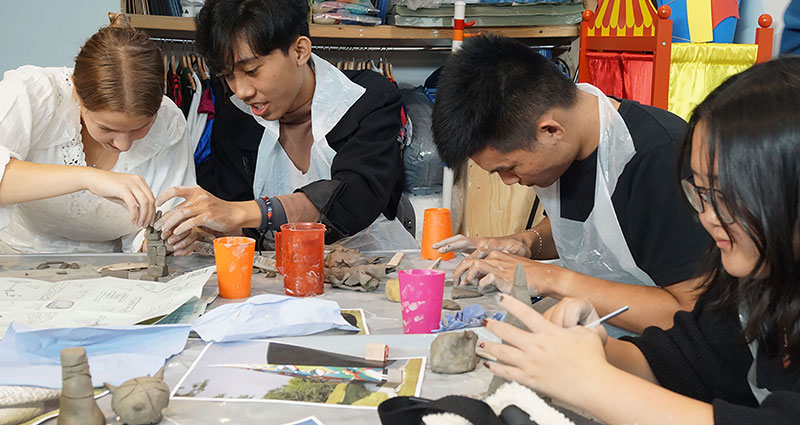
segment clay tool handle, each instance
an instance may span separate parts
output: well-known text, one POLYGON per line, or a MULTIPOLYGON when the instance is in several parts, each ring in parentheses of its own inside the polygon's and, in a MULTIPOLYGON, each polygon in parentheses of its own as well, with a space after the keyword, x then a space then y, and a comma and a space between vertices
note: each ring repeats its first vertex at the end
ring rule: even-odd
POLYGON ((429 270, 433 270, 437 269, 442 259, 443 258, 439 257, 428 267, 429 270))
POLYGON ((628 310, 630 306, 626 306, 623 307, 600 318, 592 322, 585 326, 587 328, 593 328, 603 323, 608 320, 617 316, 628 310))

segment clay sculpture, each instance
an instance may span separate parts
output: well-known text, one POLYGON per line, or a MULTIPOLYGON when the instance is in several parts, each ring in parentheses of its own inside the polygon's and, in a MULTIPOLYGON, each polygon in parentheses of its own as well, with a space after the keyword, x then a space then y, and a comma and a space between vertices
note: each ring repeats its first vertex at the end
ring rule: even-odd
POLYGON ((163 380, 164 369, 163 367, 153 376, 134 378, 127 381, 116 387, 107 383, 104 385, 112 392, 112 408, 119 415, 122 422, 129 425, 141 425, 154 424, 160 422, 162 418, 162 411, 169 404, 169 388, 163 380))
MULTIPOLYGON (((166 248, 165 243, 161 237, 161 232, 156 230, 152 226, 148 226, 146 236, 146 240, 148 263, 147 273, 149 276, 157 278, 167 276, 168 272, 168 268, 166 262, 166 248)), ((161 218, 161 211, 158 211, 154 220, 157 221, 161 218)))
POLYGON ((479 361, 475 348, 479 337, 472 330, 459 333, 444 333, 437 336, 431 344, 430 351, 431 370, 436 373, 449 374, 455 374, 473 371, 479 361))
MULTIPOLYGON (((527 286, 527 281, 524 269, 521 263, 517 263, 514 276, 513 286, 510 294, 515 298, 529 305, 531 301, 527 286)), ((491 393, 495 392, 500 386, 508 381, 498 376, 494 376, 490 384, 488 391, 491 393)), ((522 322, 510 313, 507 317, 506 322, 523 330, 527 331, 528 329, 522 322)))
POLYGON ((97 405, 94 396, 94 391, 91 380, 86 352, 83 347, 64 348, 61 352, 62 378, 62 390, 60 400, 60 408, 57 425, 105 425, 105 417, 97 405))

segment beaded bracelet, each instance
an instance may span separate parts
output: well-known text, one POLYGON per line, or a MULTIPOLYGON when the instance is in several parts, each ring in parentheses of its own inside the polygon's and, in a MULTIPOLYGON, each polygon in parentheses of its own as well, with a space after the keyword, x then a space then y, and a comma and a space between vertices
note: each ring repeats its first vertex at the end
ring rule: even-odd
POLYGON ((543 238, 541 234, 538 230, 531 228, 533 229, 528 229, 524 231, 527 232, 535 232, 537 235, 539 244, 538 248, 536 252, 532 257, 532 259, 537 259, 539 255, 543 249, 543 238))
POLYGON ((273 208, 271 200, 268 196, 262 196, 259 200, 262 202, 257 202, 261 210, 262 219, 259 227, 259 231, 263 233, 271 229, 272 225, 273 213, 273 208))

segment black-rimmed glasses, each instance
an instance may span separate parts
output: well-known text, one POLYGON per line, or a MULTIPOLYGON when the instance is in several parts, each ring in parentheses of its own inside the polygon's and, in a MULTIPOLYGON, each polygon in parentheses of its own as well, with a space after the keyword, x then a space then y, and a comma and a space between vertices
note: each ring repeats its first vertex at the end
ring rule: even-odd
POLYGON ((713 207, 716 203, 715 214, 724 224, 731 224, 736 220, 725 203, 723 194, 718 190, 711 188, 699 187, 695 185, 692 178, 686 178, 681 180, 681 186, 691 205, 698 213, 704 213, 704 203, 713 207), (715 203, 712 203, 712 196, 715 203))

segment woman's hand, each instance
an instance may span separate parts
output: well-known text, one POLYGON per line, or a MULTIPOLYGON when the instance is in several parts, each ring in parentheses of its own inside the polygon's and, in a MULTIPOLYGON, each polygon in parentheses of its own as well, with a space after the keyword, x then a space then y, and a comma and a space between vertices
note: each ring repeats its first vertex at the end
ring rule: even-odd
POLYGON ((553 323, 528 306, 512 297, 501 295, 501 304, 528 327, 529 332, 499 321, 487 320, 485 326, 490 331, 503 340, 505 344, 480 342, 479 346, 503 363, 487 363, 486 366, 495 374, 512 381, 525 385, 549 396, 577 405, 581 405, 582 388, 595 387, 591 381, 601 379, 609 369, 613 368, 606 360, 601 333, 605 333, 601 326, 590 329, 581 326, 569 328, 564 328, 553 323))
MULTIPOLYGON (((542 316, 552 323, 563 328, 573 328, 579 326, 584 326, 599 319, 599 315, 591 303, 586 298, 568 298, 563 299, 546 311, 542 316)), ((604 346, 607 342, 608 337, 604 327, 602 325, 594 328, 596 333, 600 336, 604 346)))
POLYGON ((85 189, 96 195, 101 196, 124 206, 130 214, 132 224, 142 228, 152 224, 156 214, 155 197, 143 177, 137 175, 120 173, 90 168, 83 168, 82 185, 85 189))

